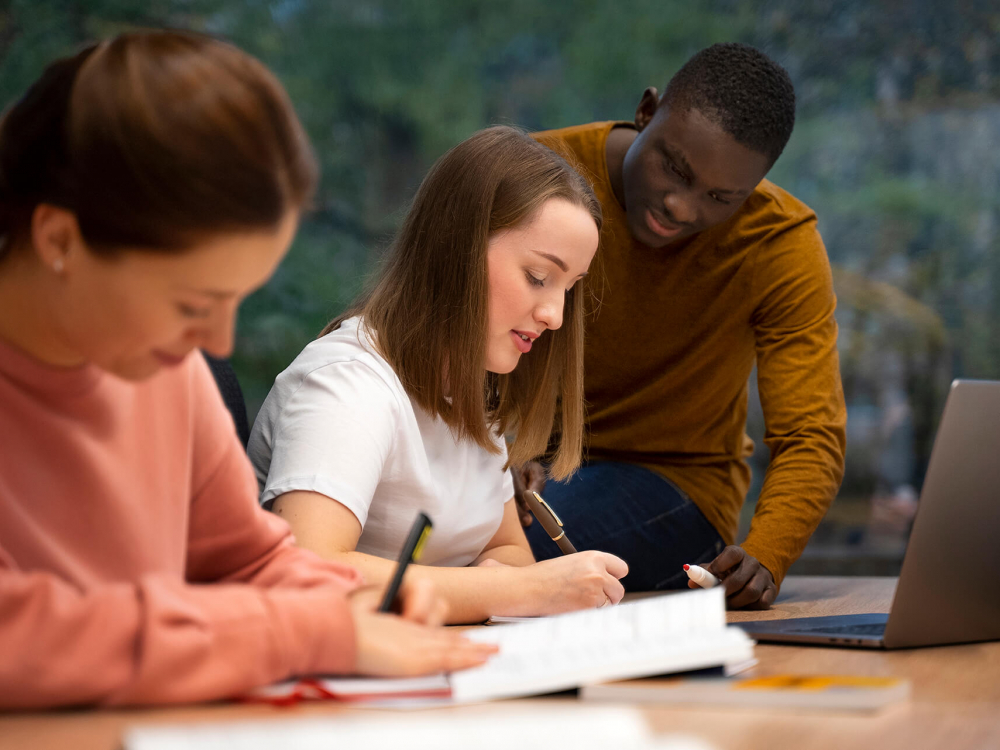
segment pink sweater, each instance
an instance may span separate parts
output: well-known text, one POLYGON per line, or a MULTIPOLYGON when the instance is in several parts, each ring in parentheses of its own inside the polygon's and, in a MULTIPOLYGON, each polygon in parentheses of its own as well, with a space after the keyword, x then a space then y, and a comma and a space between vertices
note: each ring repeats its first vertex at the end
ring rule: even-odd
POLYGON ((195 353, 180 365, 139 384, 122 381, 92 366, 69 370, 53 369, 0 341, 0 709, 87 704, 155 704, 216 699, 299 673, 350 673, 356 660, 353 623, 345 596, 362 582, 354 568, 323 561, 295 545, 285 522, 258 507, 255 479, 204 359, 195 353))

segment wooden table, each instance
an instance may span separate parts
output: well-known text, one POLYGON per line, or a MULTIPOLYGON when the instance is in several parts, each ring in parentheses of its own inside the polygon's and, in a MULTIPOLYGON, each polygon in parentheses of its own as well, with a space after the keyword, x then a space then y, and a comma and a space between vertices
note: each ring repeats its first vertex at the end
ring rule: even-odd
MULTIPOLYGON (((808 646, 759 645, 754 648, 760 664, 745 676, 764 676, 783 673, 848 674, 903 677, 912 681, 912 699, 872 715, 850 713, 794 712, 780 710, 657 708, 645 711, 657 730, 689 730, 722 748, 819 750, 875 748, 879 750, 954 750, 1000 748, 1000 642, 987 643, 891 651, 808 646)), ((729 612, 729 622, 888 611, 897 578, 854 578, 788 577, 774 607, 768 612, 729 612)))
MULTIPOLYGON (((797 712, 782 710, 642 707, 655 731, 693 733, 722 750, 810 750, 875 748, 879 750, 954 750, 1000 748, 1000 642, 889 652, 835 648, 757 645, 758 666, 745 674, 759 676, 784 673, 881 675, 905 677, 913 682, 912 700, 873 715, 849 713, 797 712)), ((0 750, 116 750, 124 727, 136 725, 344 713, 353 711, 333 704, 318 703, 289 709, 227 704, 155 710, 73 711, 0 715, 0 750)), ((768 612, 730 612, 729 621, 888 611, 896 578, 850 578, 788 577, 774 607, 768 612)), ((495 704, 489 708, 499 714, 514 703, 578 706, 581 711, 592 704, 580 704, 570 699, 544 698, 495 704)), ((441 709, 460 713, 473 707, 441 709)))

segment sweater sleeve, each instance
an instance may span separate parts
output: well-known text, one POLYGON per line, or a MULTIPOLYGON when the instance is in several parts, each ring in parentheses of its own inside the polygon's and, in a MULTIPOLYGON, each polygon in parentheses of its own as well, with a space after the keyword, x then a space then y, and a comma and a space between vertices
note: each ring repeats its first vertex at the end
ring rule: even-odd
POLYGON ((37 708, 73 705, 137 705, 202 701, 230 697, 251 688, 302 673, 350 673, 355 661, 354 627, 345 596, 360 583, 360 576, 351 567, 325 562, 294 545, 286 523, 257 506, 255 478, 204 364, 193 374, 191 407, 195 425, 189 515, 186 581, 175 574, 146 574, 134 580, 108 581, 84 590, 52 572, 20 570, 11 555, 0 548, 0 709, 37 708))
POLYGON ((192 479, 187 568, 187 580, 194 582, 244 582, 266 587, 309 588, 332 585, 347 593, 362 584, 360 573, 350 566, 323 560, 314 554, 296 547, 288 525, 277 516, 262 509, 258 502, 258 485, 251 465, 242 447, 226 408, 207 368, 201 364, 194 373, 193 392, 195 434, 192 479))
POLYGON ((21 709, 93 704, 110 705, 166 704, 227 698, 248 689, 306 671, 346 671, 353 664, 353 633, 343 613, 343 592, 337 587, 267 589, 243 584, 188 585, 172 576, 149 575, 136 582, 108 583, 83 592, 55 574, 14 570, 0 549, 0 661, 0 708, 21 709), (349 639, 347 647, 339 640, 328 642, 321 637, 324 628, 349 639))
POLYGON ((779 586, 792 562, 797 559, 836 495, 843 475, 846 440, 846 414, 836 345, 837 329, 834 313, 836 304, 829 261, 812 217, 780 230, 759 249, 754 272, 754 293, 757 304, 753 323, 756 343, 758 384, 766 428, 764 441, 771 453, 770 461, 748 535, 742 546, 770 571, 779 586))

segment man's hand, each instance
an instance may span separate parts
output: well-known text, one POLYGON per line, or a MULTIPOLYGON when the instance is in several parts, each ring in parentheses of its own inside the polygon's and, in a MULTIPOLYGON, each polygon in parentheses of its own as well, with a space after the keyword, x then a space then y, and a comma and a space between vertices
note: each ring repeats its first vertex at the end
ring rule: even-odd
POLYGON ((525 490, 531 490, 541 494, 545 488, 546 478, 544 467, 538 461, 531 461, 521 467, 510 467, 513 480, 518 513, 522 527, 526 528, 530 526, 533 521, 532 513, 524 501, 522 495, 525 490))
MULTIPOLYGON (((777 590, 772 574, 755 558, 746 553, 740 546, 731 545, 726 547, 714 560, 702 567, 718 577, 725 588, 728 608, 768 609, 776 598, 777 590)), ((694 581, 689 581, 689 588, 700 588, 694 581)))

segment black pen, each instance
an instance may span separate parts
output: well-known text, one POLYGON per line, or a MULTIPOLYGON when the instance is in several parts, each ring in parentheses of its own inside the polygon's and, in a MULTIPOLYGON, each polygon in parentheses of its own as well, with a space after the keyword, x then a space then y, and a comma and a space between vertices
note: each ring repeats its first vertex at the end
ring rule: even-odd
POLYGON ((385 613, 392 611, 405 572, 409 564, 418 559, 432 528, 432 522, 425 513, 419 512, 399 556, 396 569, 387 589, 378 611, 385 613))
POLYGON ((577 550, 566 535, 561 520, 555 512, 536 491, 525 490, 522 496, 532 513, 550 537, 557 545, 563 554, 575 554, 577 550))

